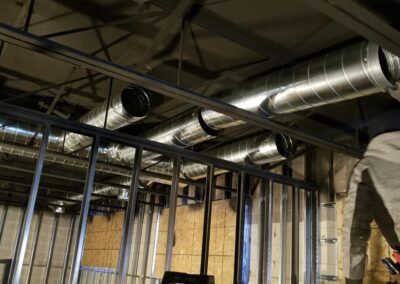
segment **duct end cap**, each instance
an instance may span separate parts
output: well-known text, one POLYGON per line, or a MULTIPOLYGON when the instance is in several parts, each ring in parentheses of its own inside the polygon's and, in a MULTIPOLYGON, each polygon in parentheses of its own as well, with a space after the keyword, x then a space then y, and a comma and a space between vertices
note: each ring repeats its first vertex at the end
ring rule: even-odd
POLYGON ((275 141, 279 154, 286 158, 288 158, 292 157, 296 154, 297 150, 297 140, 294 139, 286 135, 285 135, 278 133, 276 134, 275 135, 275 141))
POLYGON ((134 85, 129 85, 122 90, 121 95, 121 101, 124 108, 129 114, 135 117, 143 117, 148 115, 150 111, 152 103, 150 98, 152 97, 150 92, 142 88, 138 87, 134 85))

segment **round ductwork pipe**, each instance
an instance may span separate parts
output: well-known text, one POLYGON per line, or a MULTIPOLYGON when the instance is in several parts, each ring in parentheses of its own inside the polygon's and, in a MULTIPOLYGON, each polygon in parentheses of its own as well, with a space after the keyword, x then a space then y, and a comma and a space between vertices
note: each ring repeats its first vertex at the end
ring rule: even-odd
POLYGON ((293 66, 272 73, 266 77, 265 91, 267 96, 261 105, 261 110, 268 115, 281 115, 339 102, 382 92, 394 87, 395 82, 400 79, 400 66, 398 57, 384 50, 374 43, 363 41, 334 51, 293 66))
POLYGON ((138 118, 147 116, 149 114, 151 107, 151 99, 149 91, 139 87, 133 85, 129 85, 121 91, 120 99, 123 110, 129 114, 130 116, 138 118))
MULTIPOLYGON (((103 127, 106 119, 106 114, 108 109, 106 128, 111 130, 115 130, 133 123, 146 117, 149 113, 153 103, 152 96, 150 92, 134 85, 129 85, 118 95, 111 98, 109 105, 107 101, 90 111, 79 119, 80 122, 97 127, 103 127)), ((76 133, 67 133, 65 140, 65 148, 69 151, 75 151, 85 147, 90 144, 90 138, 76 133)))

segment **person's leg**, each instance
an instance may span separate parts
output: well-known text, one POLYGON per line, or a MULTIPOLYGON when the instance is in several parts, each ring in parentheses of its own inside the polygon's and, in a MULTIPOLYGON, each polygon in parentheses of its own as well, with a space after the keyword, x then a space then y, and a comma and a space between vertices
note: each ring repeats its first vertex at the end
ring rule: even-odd
POLYGON ((375 189, 376 189, 374 197, 374 218, 378 226, 386 240, 393 249, 400 250, 400 164, 376 159, 370 159, 371 168, 369 170, 375 189))
POLYGON ((364 162, 362 161, 353 171, 345 203, 344 212, 343 248, 343 265, 344 273, 347 283, 361 283, 364 277, 367 260, 367 242, 371 234, 370 224, 373 218, 373 212, 372 207, 374 206, 373 202, 374 190, 367 178, 369 176, 364 162))

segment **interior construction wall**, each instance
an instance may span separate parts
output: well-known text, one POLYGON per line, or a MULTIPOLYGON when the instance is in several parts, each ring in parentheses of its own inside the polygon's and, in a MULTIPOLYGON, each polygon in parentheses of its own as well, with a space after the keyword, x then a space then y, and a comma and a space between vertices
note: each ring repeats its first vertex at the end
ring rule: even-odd
POLYGON ((124 222, 125 212, 121 211, 110 215, 98 215, 90 218, 87 225, 87 230, 85 239, 83 259, 82 260, 82 265, 86 266, 103 267, 116 268, 118 264, 123 223, 124 222))
MULTIPOLYGON (((35 212, 32 221, 23 266, 21 277, 21 283, 26 283, 34 245, 33 241, 40 215, 43 214, 36 246, 36 252, 33 256, 33 262, 31 265, 32 272, 31 273, 30 283, 42 283, 46 275, 45 270, 51 255, 51 264, 49 262, 48 283, 55 283, 60 282, 62 275, 65 256, 67 245, 67 241, 70 225, 72 220, 75 216, 65 214, 57 215, 51 212, 46 211, 42 212, 35 212), (51 237, 56 218, 59 218, 57 229, 54 238, 54 247, 51 253, 49 250, 51 237)), ((8 206, 6 215, 3 233, 0 242, 0 259, 12 259, 14 254, 17 240, 17 235, 23 216, 23 207, 8 206)), ((5 266, 0 264, 0 280, 4 278, 5 266)), ((4 210, 6 210, 6 205, 0 205, 0 216, 3 216, 4 210)), ((69 267, 70 265, 73 257, 69 257, 69 267)), ((69 255, 72 256, 72 248, 69 255)), ((69 274, 67 272, 67 280, 69 274)))
MULTIPOLYGON (((233 275, 233 260, 234 252, 236 212, 232 209, 230 199, 213 201, 210 239, 209 257, 208 266, 210 275, 214 275, 216 279, 216 283, 231 283, 233 275)), ((198 274, 200 269, 200 262, 202 243, 202 236, 204 212, 204 205, 188 205, 186 206, 178 206, 175 230, 175 240, 172 259, 171 268, 174 271, 198 274)), ((165 258, 165 251, 167 238, 168 218, 168 208, 163 210, 160 220, 160 224, 157 255, 156 256, 156 276, 161 278, 164 272, 165 258)))
MULTIPOLYGON (((88 219, 88 223, 85 240, 82 266, 86 267, 81 278, 90 277, 95 274, 102 274, 95 280, 99 283, 108 283, 115 275, 118 264, 125 211, 122 211, 111 214, 105 215, 97 215, 88 219), (102 272, 96 272, 97 269, 102 272)), ((157 207, 152 209, 150 205, 146 204, 139 204, 137 212, 134 221, 133 234, 127 274, 128 283, 131 283, 133 278, 138 278, 145 274, 144 283, 150 283, 150 279, 153 275, 152 271, 153 256, 157 224, 158 211, 157 207), (150 213, 151 218, 150 227, 150 240, 148 250, 145 250, 145 236, 147 228, 147 219, 150 213), (146 265, 144 262, 144 254, 149 254, 146 265), (137 266, 134 265, 135 259, 137 257, 137 266), (149 212, 153 209, 153 215, 149 212), (139 222, 140 216, 142 216, 141 222, 139 222), (139 223, 142 225, 139 230, 139 223)), ((148 201, 150 200, 148 195, 148 201)))

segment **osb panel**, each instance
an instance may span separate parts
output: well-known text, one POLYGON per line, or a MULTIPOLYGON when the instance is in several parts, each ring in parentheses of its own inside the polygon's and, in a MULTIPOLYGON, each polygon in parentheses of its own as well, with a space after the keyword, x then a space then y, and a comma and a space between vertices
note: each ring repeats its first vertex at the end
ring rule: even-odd
POLYGON ((125 215, 125 212, 119 212, 109 216, 103 215, 95 216, 88 222, 87 231, 85 239, 84 252, 82 261, 82 265, 86 266, 101 267, 117 267, 122 233, 122 228, 125 215))
MULTIPOLYGON (((235 236, 236 214, 234 207, 236 201, 234 200, 221 200, 213 201, 212 210, 209 254, 209 274, 215 276, 216 283, 231 283, 233 278, 233 260, 235 236)), ((177 207, 174 247, 171 266, 171 270, 189 273, 199 273, 202 242, 202 234, 204 214, 204 205, 187 205, 177 207)), ((163 209, 160 219, 158 240, 157 243, 157 252, 155 266, 155 273, 156 277, 162 278, 164 272, 166 243, 168 223, 168 209, 163 209)))

